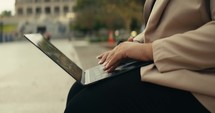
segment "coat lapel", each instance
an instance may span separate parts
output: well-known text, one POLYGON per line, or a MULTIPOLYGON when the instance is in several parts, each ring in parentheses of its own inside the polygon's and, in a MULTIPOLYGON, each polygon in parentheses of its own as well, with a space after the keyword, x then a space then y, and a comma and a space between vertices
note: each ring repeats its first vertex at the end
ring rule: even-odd
POLYGON ((148 33, 146 32, 151 32, 151 30, 155 30, 157 26, 164 11, 170 0, 156 0, 155 4, 153 5, 152 3, 153 7, 152 10, 149 12, 148 11, 144 13, 149 13, 149 15, 150 16, 144 18, 147 20, 147 23, 145 31, 145 37, 144 41, 145 40, 144 42, 150 42, 150 38, 148 37, 147 36, 148 33))
POLYGON ((144 13, 143 11, 144 15, 144 19, 145 25, 146 25, 150 14, 154 4, 156 0, 146 0, 144 7, 144 13))
POLYGON ((147 20, 149 20, 151 16, 152 18, 153 16, 153 20, 159 20, 166 7, 170 0, 156 0, 156 1, 152 9, 153 10, 149 12, 149 15, 147 20))

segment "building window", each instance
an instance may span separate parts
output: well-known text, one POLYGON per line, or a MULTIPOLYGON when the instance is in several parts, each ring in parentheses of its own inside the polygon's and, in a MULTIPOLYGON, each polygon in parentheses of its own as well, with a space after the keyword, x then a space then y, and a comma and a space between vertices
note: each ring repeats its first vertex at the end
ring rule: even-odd
POLYGON ((33 10, 32 12, 32 8, 27 8, 27 14, 32 14, 33 10))
POLYGON ((68 13, 69 11, 69 10, 68 6, 65 6, 63 7, 64 13, 68 13))
POLYGON ((35 0, 36 3, 41 2, 41 0, 35 0))
POLYGON ((17 13, 19 15, 23 15, 23 9, 22 8, 18 8, 17 13))
POLYGON ((45 10, 46 15, 47 14, 51 14, 51 8, 50 7, 46 7, 45 10))
POLYGON ((16 0, 16 3, 23 3, 23 1, 21 0, 16 0))
POLYGON ((60 9, 57 5, 54 9, 55 14, 59 14, 60 13, 60 9))
POLYGON ((31 3, 33 3, 33 0, 26 0, 26 2, 31 3))
POLYGON ((20 0, 16 0, 16 3, 22 3, 26 1, 20 0))
POLYGON ((43 0, 46 2, 50 2, 52 0, 43 0))
POLYGON ((37 15, 41 14, 41 8, 39 7, 37 7, 35 11, 37 15))

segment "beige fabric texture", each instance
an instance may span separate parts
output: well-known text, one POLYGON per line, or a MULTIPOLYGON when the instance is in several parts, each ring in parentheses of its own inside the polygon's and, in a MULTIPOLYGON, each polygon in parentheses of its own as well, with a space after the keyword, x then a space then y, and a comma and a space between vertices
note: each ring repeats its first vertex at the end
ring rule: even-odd
MULTIPOLYGON (((144 81, 166 86, 184 90, 192 92, 193 95, 211 112, 215 112, 215 1, 213 0, 157 0, 154 5, 151 11, 149 18, 147 18, 148 22, 145 28, 146 29, 133 40, 146 43, 152 43, 153 50, 154 64, 141 68, 141 75, 142 81, 144 81)), ((145 8, 148 5, 153 5, 151 4, 145 4, 145 8)))

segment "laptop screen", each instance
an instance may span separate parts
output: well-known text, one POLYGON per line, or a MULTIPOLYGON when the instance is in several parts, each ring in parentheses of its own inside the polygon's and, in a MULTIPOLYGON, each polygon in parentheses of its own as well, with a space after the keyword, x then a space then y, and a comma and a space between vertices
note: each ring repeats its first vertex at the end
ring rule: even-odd
POLYGON ((75 79, 78 81, 81 81, 82 73, 83 72, 81 68, 80 68, 73 62, 67 57, 59 50, 52 44, 48 41, 40 34, 25 34, 24 36, 37 47, 42 51, 50 58, 62 68, 75 79))

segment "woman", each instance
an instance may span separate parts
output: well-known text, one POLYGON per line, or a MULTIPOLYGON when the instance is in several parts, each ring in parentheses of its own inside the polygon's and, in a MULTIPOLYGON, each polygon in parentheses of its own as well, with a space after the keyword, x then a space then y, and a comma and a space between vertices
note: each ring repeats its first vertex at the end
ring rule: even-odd
POLYGON ((144 11, 144 16, 146 24, 146 28, 143 32, 133 39, 129 39, 130 42, 126 42, 122 43, 113 49, 98 56, 100 60, 99 63, 105 65, 104 70, 110 72, 114 70, 123 59, 128 58, 136 59, 144 61, 152 61, 155 63, 131 71, 121 76, 106 80, 90 86, 82 86, 76 83, 72 87, 68 97, 67 106, 65 113, 82 113, 86 112, 99 113, 152 113, 171 113, 179 112, 202 113, 215 112, 215 49, 215 0, 192 0, 188 1, 178 0, 146 0, 144 11))

